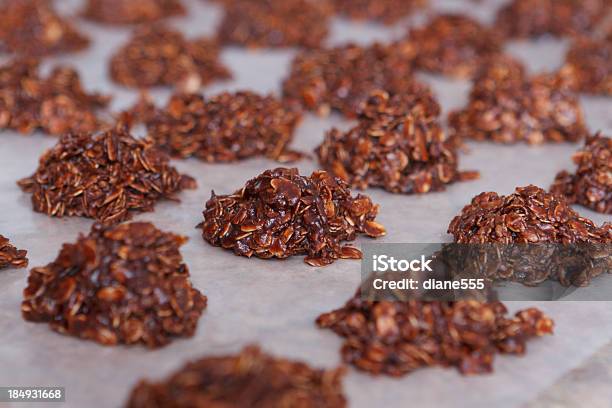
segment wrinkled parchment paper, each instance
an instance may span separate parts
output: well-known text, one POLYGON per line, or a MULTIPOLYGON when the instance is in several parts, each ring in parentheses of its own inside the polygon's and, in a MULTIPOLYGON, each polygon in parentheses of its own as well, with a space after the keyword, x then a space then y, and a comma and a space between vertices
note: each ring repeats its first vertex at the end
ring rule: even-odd
MULTIPOLYGON (((25 322, 20 317, 21 294, 27 279, 27 270, 0 271, 0 386, 66 386, 66 407, 119 407, 124 403, 132 386, 141 378, 161 379, 188 360, 210 354, 235 352, 247 343, 259 343, 269 352, 328 368, 339 364, 341 339, 329 331, 317 329, 313 321, 319 314, 340 306, 353 294, 360 281, 359 261, 339 261, 326 268, 309 268, 299 257, 282 262, 241 258, 205 243, 194 226, 201 221, 201 212, 211 190, 227 194, 275 163, 262 158, 229 165, 206 165, 195 160, 175 161, 177 168, 196 177, 200 188, 181 194, 182 203, 161 202, 154 213, 138 215, 134 219, 154 221, 159 228, 185 234, 191 239, 182 249, 195 286, 208 296, 209 303, 194 338, 176 341, 161 350, 150 351, 140 347, 106 347, 57 334, 44 325, 25 322)), ((497 356, 494 375, 462 377, 453 369, 424 369, 399 379, 372 377, 350 368, 344 386, 352 407, 518 407, 533 400, 565 374, 581 364, 612 339, 612 302, 509 302, 511 310, 536 305, 556 319, 556 335, 528 343, 529 352, 525 357, 497 356)), ((381 206, 380 222, 388 228, 388 236, 379 242, 442 242, 450 239, 445 230, 451 218, 476 194, 485 191, 512 192, 514 187, 532 183, 548 188, 558 170, 573 168, 569 159, 578 145, 501 146, 486 144, 469 144, 470 151, 462 156, 462 168, 481 170, 482 179, 450 186, 446 192, 417 196, 399 196, 376 190, 368 192, 381 206)), ((4 130, 0 135, 0 230, 18 246, 29 250, 30 266, 44 265, 55 258, 62 243, 74 241, 77 235, 88 231, 92 221, 78 218, 52 219, 31 210, 30 197, 19 190, 14 181, 33 173, 40 154, 55 143, 55 138, 43 135, 21 136, 4 130)), ((294 51, 250 51, 231 47, 223 52, 223 60, 231 67, 235 79, 203 89, 206 94, 246 88, 262 92, 278 92, 294 51)), ((129 30, 104 27, 82 21, 78 24, 95 38, 94 46, 85 52, 51 60, 76 64, 88 89, 115 93, 114 109, 125 108, 135 101, 137 93, 112 85, 107 76, 107 61, 114 49, 128 38, 129 30)), ((399 37, 416 18, 392 27, 335 20, 330 45, 353 40, 362 43, 399 37)), ((526 61, 534 72, 559 66, 567 43, 544 38, 534 43, 510 43, 508 50, 526 61)), ((186 1, 192 12, 189 17, 170 20, 189 35, 212 34, 221 14, 220 9, 201 0, 186 1)), ((308 114, 296 133, 295 147, 312 151, 332 125, 346 128, 352 124, 335 115, 325 119, 308 114)), ((423 75, 434 88, 446 112, 465 103, 470 83, 423 75)), ((584 107, 590 129, 612 133, 611 99, 583 97, 584 107)), ((499 2, 431 1, 437 10, 462 10, 488 22, 499 2)), ((78 9, 80 1, 57 2, 61 10, 70 13, 78 9)), ((600 223, 611 218, 577 207, 581 213, 600 223)), ((316 163, 306 160, 297 165, 304 174, 316 169, 316 163)), ((153 92, 160 104, 170 95, 166 89, 153 92)))

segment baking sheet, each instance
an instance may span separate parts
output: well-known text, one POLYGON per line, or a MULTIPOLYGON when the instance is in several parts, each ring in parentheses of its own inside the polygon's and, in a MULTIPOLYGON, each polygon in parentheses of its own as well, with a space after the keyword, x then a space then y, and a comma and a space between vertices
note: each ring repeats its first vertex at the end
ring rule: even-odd
MULTIPOLYGON (((26 322, 20 318, 21 293, 26 284, 27 270, 0 271, 0 386, 65 386, 67 407, 119 407, 124 403, 132 386, 141 378, 161 379, 188 360, 205 355, 234 352, 249 343, 260 343, 264 349, 280 356, 304 360, 316 366, 331 367, 340 363, 339 350, 342 340, 330 331, 317 329, 313 320, 320 314, 342 305, 354 292, 360 281, 359 261, 339 261, 326 268, 310 268, 298 257, 283 262, 241 258, 203 242, 196 227, 211 190, 224 194, 242 186, 246 180, 277 164, 263 158, 230 165, 207 165, 194 160, 174 161, 177 168, 197 178, 199 189, 182 193, 182 203, 161 202, 154 213, 136 215, 135 220, 152 220, 159 228, 185 234, 191 239, 181 250, 191 270, 193 284, 210 300, 194 338, 178 340, 163 349, 152 351, 139 347, 106 347, 51 332, 46 325, 26 322)), ((461 377, 455 369, 423 369, 399 379, 372 377, 350 368, 345 381, 345 390, 352 407, 457 407, 519 407, 535 398, 573 368, 577 367, 612 339, 612 302, 510 302, 511 310, 537 305, 556 320, 556 335, 529 342, 529 354, 523 357, 497 356, 494 375, 461 377)), ((389 232, 383 240, 371 241, 365 238, 356 242, 442 242, 450 239, 445 232, 450 219, 475 195, 483 191, 513 192, 514 187, 532 183, 548 188, 558 170, 571 167, 570 158, 577 145, 502 146, 486 144, 470 144, 470 153, 462 155, 462 168, 481 170, 481 180, 453 185, 445 192, 416 196, 393 195, 379 190, 367 191, 382 209, 379 219, 389 232)), ((31 210, 30 197, 19 190, 14 181, 33 172, 41 153, 55 143, 55 138, 38 134, 26 137, 3 131, 0 138, 0 230, 20 248, 28 249, 31 268, 53 261, 62 243, 74 241, 77 235, 88 231, 92 221, 78 218, 52 219, 31 210)), ((204 88, 206 94, 246 88, 262 92, 278 92, 294 51, 250 51, 229 47, 222 56, 234 73, 234 80, 204 88)), ((53 60, 76 64, 88 89, 115 93, 114 109, 125 108, 135 101, 137 93, 113 85, 106 77, 106 63, 112 51, 129 37, 129 30, 79 22, 97 40, 88 51, 53 60)), ((536 42, 510 44, 509 51, 525 60, 533 71, 555 68, 561 62, 566 43, 545 39, 536 42)), ((404 32, 405 26, 387 27, 336 20, 330 43, 337 44, 351 40, 363 43, 397 37, 404 32)), ((189 17, 170 21, 190 35, 213 33, 221 9, 200 0, 186 1, 192 12, 189 17)), ((334 115, 324 119, 308 114, 296 133, 295 147, 311 151, 331 126, 348 127, 352 123, 334 115)), ((436 91, 445 111, 464 105, 470 83, 423 75, 436 91)), ((612 131, 610 98, 582 98, 590 130, 612 131)), ((487 22, 499 2, 450 1, 432 1, 438 10, 463 10, 487 22)), ((580 213, 600 224, 611 218, 577 207, 580 213)), ((78 9, 79 1, 58 2, 63 12, 78 9)), ((317 164, 305 160, 297 165, 307 175, 317 164)), ((168 90, 154 90, 154 95, 161 104, 169 94, 168 90)))

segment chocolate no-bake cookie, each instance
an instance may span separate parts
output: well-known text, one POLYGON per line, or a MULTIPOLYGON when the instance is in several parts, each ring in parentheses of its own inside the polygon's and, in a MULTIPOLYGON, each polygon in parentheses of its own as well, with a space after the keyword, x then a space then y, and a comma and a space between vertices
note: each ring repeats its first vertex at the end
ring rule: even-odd
POLYGON ((498 60, 492 59, 489 66, 481 67, 477 72, 466 109, 449 113, 449 124, 451 136, 458 139, 470 139, 509 144, 520 142, 531 144, 540 144, 546 142, 576 142, 582 139, 588 134, 582 109, 577 95, 571 90, 567 81, 560 76, 543 74, 531 77, 525 74, 518 63, 507 57, 498 60))
POLYGON ((353 44, 327 49, 304 51, 293 60, 289 77, 283 82, 283 94, 288 101, 295 101, 308 109, 316 111, 321 114, 327 114, 331 109, 336 110, 348 116, 356 116, 359 107, 367 98, 370 93, 376 90, 383 90, 391 94, 409 94, 431 97, 431 92, 427 86, 417 82, 412 75, 414 54, 411 46, 405 46, 399 43, 388 45, 377 43, 369 46, 361 46, 353 44))
POLYGON ((423 367, 434 366, 454 366, 464 375, 488 373, 493 371, 493 360, 497 353, 520 355, 526 353, 526 342, 531 338, 552 333, 554 324, 545 314, 534 308, 519 311, 513 317, 507 316, 507 308, 501 302, 485 303, 474 301, 443 302, 409 301, 371 301, 363 299, 359 291, 343 307, 318 317, 317 324, 322 328, 329 328, 345 339, 341 351, 343 360, 361 370, 374 374, 401 376, 423 367))
POLYGON ((255 47, 282 47, 299 46, 309 48, 317 48, 322 44, 329 32, 329 19, 331 12, 331 7, 326 0, 232 0, 223 2, 225 9, 225 14, 219 26, 218 37, 221 43, 255 47))
POLYGON ((451 221, 448 232, 453 235, 455 243, 541 243, 545 242, 558 243, 570 243, 585 242, 602 243, 611 242, 611 231, 598 227, 590 220, 582 217, 571 208, 564 198, 552 194, 534 185, 517 188, 515 192, 509 195, 500 195, 494 192, 484 192, 473 198, 470 204, 464 207, 459 215, 451 221))
POLYGON ((412 95, 397 95, 391 98, 386 92, 377 92, 372 94, 363 106, 358 125, 345 132, 333 128, 326 136, 324 142, 316 149, 321 166, 341 178, 355 188, 381 187, 391 192, 409 194, 443 190, 447 184, 475 177, 474 172, 464 173, 459 171, 457 153, 455 143, 447 138, 438 121, 435 109, 431 109, 431 104, 412 101, 412 95))
POLYGON ((206 306, 207 298, 191 285, 189 271, 178 248, 186 242, 188 238, 158 230, 152 223, 137 222, 108 227, 95 223, 87 237, 82 235, 72 244, 64 244, 56 260, 45 266, 31 269, 21 308, 24 320, 49 323, 50 328, 60 333, 95 341, 104 345, 131 344, 141 343, 152 348, 166 345, 175 338, 192 336, 195 332, 198 320, 206 306))
POLYGON ((540 188, 531 186, 517 188, 513 194, 505 196, 492 192, 480 193, 451 221, 448 232, 453 235, 455 243, 465 245, 448 245, 445 256, 455 269, 472 277, 484 277, 488 279, 519 282, 528 286, 536 286, 546 280, 554 280, 565 286, 588 286, 595 277, 612 270, 612 225, 597 226, 590 220, 581 216, 572 209, 564 198, 547 192, 540 188))
POLYGON ((19 181, 19 186, 25 191, 32 194, 33 210, 55 217, 72 216, 82 216, 96 219, 105 223, 117 223, 130 218, 133 212, 152 211, 156 202, 162 199, 177 200, 176 196, 182 189, 195 188, 196 183, 193 178, 181 174, 169 164, 169 159, 167 155, 154 146, 153 142, 147 139, 137 139, 130 135, 125 128, 120 125, 114 129, 101 133, 65 134, 54 147, 45 152, 40 159, 38 168, 32 176, 19 181))
POLYGON ((574 174, 565 171, 559 172, 550 190, 550 192, 564 196, 571 203, 576 203, 605 214, 612 214, 612 139, 600 134, 586 138, 585 146, 573 156, 573 160, 577 167, 574 174))
POLYGON ((110 75, 114 81, 124 86, 140 88, 156 86, 176 86, 187 92, 195 92, 202 86, 216 80, 229 79, 231 75, 228 70, 219 60, 220 49, 215 40, 203 38, 188 40, 180 32, 158 24, 151 26, 143 26, 135 31, 131 40, 114 54, 110 62, 110 75))
POLYGON ((493 30, 484 26, 472 18, 463 15, 453 14, 443 14, 435 17, 424 26, 411 29, 406 40, 416 51, 415 66, 420 69, 429 72, 463 78, 471 77, 485 59, 501 52, 502 48, 502 37, 493 30))
POLYGON ((608 0, 512 0, 498 11, 495 27, 506 36, 523 38, 538 37, 547 34, 558 36, 585 34, 589 33, 611 8, 608 0))
POLYGON ((600 39, 580 38, 573 43, 567 54, 565 64, 561 69, 560 74, 568 80, 573 88, 578 91, 591 94, 612 95, 612 38, 608 39, 600 39))
POLYGON ((333 0, 334 7, 337 13, 352 19, 359 20, 373 20, 382 22, 386 24, 393 24, 413 13, 416 10, 423 8, 428 4, 428 0, 333 0))
POLYGON ((200 224, 204 239, 212 245, 232 250, 237 255, 264 258, 286 258, 296 255, 306 255, 305 262, 312 266, 325 266, 340 258, 360 259, 362 253, 357 248, 342 245, 342 241, 352 241, 361 233, 375 238, 386 234, 384 227, 375 221, 379 206, 373 204, 370 198, 364 195, 352 196, 348 186, 342 181, 323 171, 316 171, 310 177, 300 175, 296 169, 278 168, 267 171, 247 182, 245 186, 233 194, 220 196, 213 193, 204 210, 204 222, 200 224))
POLYGON ((72 23, 58 15, 53 8, 52 2, 45 0, 6 0, 0 3, 0 50, 25 56, 41 56, 76 51, 86 48, 89 44, 89 39, 75 28, 72 23))
POLYGON ((111 24, 131 24, 150 23, 173 16, 186 15, 186 11, 180 0, 87 0, 86 6, 83 12, 83 16, 91 20, 102 23, 111 24))
POLYGON ((344 369, 325 370, 314 369, 305 363, 278 358, 265 354, 256 346, 248 346, 236 355, 205 357, 187 364, 163 382, 153 383, 146 381, 139 382, 132 391, 126 407, 133 408, 167 407, 180 408, 213 407, 224 408, 284 408, 288 407, 321 408, 343 408, 348 404, 343 394, 341 381, 344 374, 344 369))
POLYGON ((149 136, 162 148, 174 156, 182 158, 195 157, 208 162, 230 162, 260 155, 283 162, 293 161, 300 157, 299 153, 289 150, 289 146, 293 138, 294 131, 301 118, 300 112, 286 107, 272 95, 262 96, 254 92, 242 91, 233 93, 223 93, 206 99, 202 96, 193 94, 179 94, 172 96, 166 107, 161 110, 157 110, 145 121, 149 136))
POLYGON ((40 129, 52 135, 59 135, 69 132, 90 132, 98 129, 104 124, 96 113, 108 105, 110 97, 94 93, 89 93, 83 89, 79 75, 73 68, 66 66, 55 67, 48 76, 42 77, 39 73, 40 61, 33 59, 15 59, 0 66, 0 129, 13 129, 25 134, 40 129))
POLYGON ((10 243, 9 239, 0 234, 0 269, 11 268, 25 268, 28 264, 27 251, 18 249, 10 243))

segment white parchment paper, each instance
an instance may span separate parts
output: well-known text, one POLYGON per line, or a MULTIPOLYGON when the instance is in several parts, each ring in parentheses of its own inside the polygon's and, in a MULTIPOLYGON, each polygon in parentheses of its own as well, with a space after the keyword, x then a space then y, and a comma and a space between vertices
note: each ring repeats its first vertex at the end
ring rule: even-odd
MULTIPOLYGON (((205 243, 195 228, 211 190, 228 194, 275 163, 262 158, 229 165, 206 165, 195 160, 175 161, 177 168, 196 177, 200 188, 181 194, 182 204, 161 202, 154 213, 138 215, 135 220, 151 220, 161 229, 171 230, 191 237, 182 250, 195 286, 208 296, 209 303, 194 338, 176 341, 161 350, 150 351, 140 347, 108 347, 56 334, 45 325, 25 322, 20 317, 20 304, 27 277, 26 269, 0 271, 0 386, 65 386, 67 407, 118 407, 123 405, 133 384, 141 378, 161 379, 188 360, 206 355, 234 352, 249 343, 259 343, 266 350, 281 356, 304 360, 316 366, 331 367, 339 364, 341 339, 330 331, 317 329, 313 321, 319 314, 340 306, 353 294, 360 280, 359 261, 339 261, 326 268, 310 268, 299 257, 282 262, 241 258, 205 243)), ((495 375, 462 377, 453 369, 427 368, 398 379, 372 377, 350 368, 344 386, 352 407, 520 407, 589 357, 612 338, 612 302, 517 302, 508 304, 514 310, 535 304, 556 319, 556 335, 530 342, 528 355, 521 357, 500 356, 495 361, 495 375)), ((515 187, 531 183, 547 188, 559 169, 573 169, 570 158, 578 145, 504 146, 486 144, 470 144, 470 152, 462 156, 462 168, 481 170, 481 180, 450 186, 446 192, 415 196, 394 195, 378 190, 367 191, 382 209, 379 219, 388 229, 388 236, 379 242, 440 242, 448 240, 447 224, 473 196, 483 191, 512 192, 515 187)), ((55 143, 55 138, 38 134, 24 137, 4 130, 0 135, 0 232, 29 252, 30 266, 44 265, 55 258, 63 242, 73 242, 79 233, 87 233, 92 221, 78 218, 54 219, 31 211, 30 197, 20 191, 14 182, 34 172, 40 154, 55 143)), ((239 89, 278 93, 295 50, 255 52, 232 47, 223 51, 223 59, 233 71, 235 79, 203 89, 206 94, 239 89)), ((130 30, 104 27, 82 21, 78 24, 95 38, 94 46, 85 52, 52 60, 76 64, 88 89, 115 93, 114 109, 125 108, 135 101, 137 93, 113 85, 107 77, 107 61, 114 49, 128 38, 130 30)), ((544 38, 536 42, 509 44, 509 51, 525 60, 534 72, 559 66, 567 43, 544 38)), ((390 27, 336 20, 330 41, 331 45, 351 41, 363 43, 401 36, 409 22, 390 27)), ((201 0, 186 1, 191 10, 190 17, 170 20, 172 24, 189 35, 213 34, 221 9, 201 0)), ((335 115, 325 119, 308 114, 296 133, 295 147, 312 151, 331 126, 347 127, 352 124, 335 115)), ((445 111, 464 105, 470 83, 423 75, 436 91, 445 111)), ((612 133, 611 99, 583 97, 589 129, 612 133)), ((437 10, 462 10, 488 22, 500 1, 448 1, 431 1, 437 10)), ((611 218, 577 207, 581 213, 600 224, 611 218)), ((79 1, 64 1, 57 5, 69 13, 79 8, 79 1)), ((316 169, 316 162, 304 161, 297 165, 304 174, 316 169)), ((169 90, 155 90, 154 95, 161 104, 169 94, 169 90)))

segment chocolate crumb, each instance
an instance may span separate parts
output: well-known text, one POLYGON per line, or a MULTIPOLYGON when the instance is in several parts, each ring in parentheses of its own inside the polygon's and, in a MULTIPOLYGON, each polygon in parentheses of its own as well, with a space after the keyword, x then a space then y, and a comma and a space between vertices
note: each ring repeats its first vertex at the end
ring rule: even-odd
POLYGON ((373 204, 370 198, 364 195, 353 197, 346 183, 324 171, 316 171, 309 177, 300 175, 296 169, 278 168, 273 170, 268 170, 246 183, 244 187, 233 194, 219 196, 213 193, 204 210, 204 220, 201 226, 204 239, 212 245, 233 250, 236 255, 251 257, 284 259, 296 255, 306 255, 305 262, 312 266, 322 266, 330 264, 339 258, 361 259, 361 251, 353 247, 340 245, 342 241, 354 241, 359 233, 376 238, 386 234, 385 228, 375 221, 379 206, 373 204))
POLYGON ((424 7, 428 4, 428 0, 333 0, 336 12, 344 16, 357 20, 372 20, 381 22, 387 24, 394 24, 413 13, 415 11, 424 7))
POLYGON ((46 322, 54 330, 60 333, 95 341, 104 345, 129 344, 141 343, 152 349, 166 345, 178 337, 191 337, 195 332, 198 320, 206 306, 207 298, 191 285, 188 268, 183 262, 179 249, 188 239, 184 237, 160 231, 151 223, 138 222, 111 226, 94 225, 87 236, 80 235, 75 244, 64 244, 56 260, 45 266, 31 269, 21 308, 24 319, 36 322, 46 322))
POLYGON ((417 68, 430 72, 463 78, 471 77, 484 60, 502 51, 502 37, 493 30, 464 15, 450 14, 443 14, 435 17, 424 26, 411 29, 408 35, 407 42, 411 43, 416 50, 415 64, 417 68))
POLYGON ((463 173, 458 170, 458 159, 454 142, 448 139, 438 122, 437 115, 438 109, 431 109, 436 103, 414 103, 412 95, 397 95, 391 98, 386 92, 374 92, 362 108, 363 113, 358 117, 359 124, 346 132, 334 128, 327 134, 325 140, 316 150, 321 166, 348 183, 355 188, 381 187, 388 191, 396 193, 417 194, 443 190, 448 183, 475 177, 473 173, 463 173))
POLYGON ((263 47, 282 47, 299 46, 309 48, 319 48, 329 33, 329 19, 331 12, 330 6, 326 0, 233 0, 222 2, 225 7, 225 13, 218 30, 218 37, 221 43, 226 44, 240 45, 254 48, 263 47))
POLYGON ((530 144, 540 144, 546 142, 576 142, 582 139, 588 134, 582 109, 577 95, 569 89, 567 82, 559 76, 544 74, 532 77, 527 76, 517 63, 508 58, 497 60, 493 59, 492 66, 482 68, 474 80, 467 107, 449 114, 450 136, 459 140, 470 139, 509 144, 523 142, 530 144))
POLYGON ((606 13, 606 10, 610 8, 606 0, 513 0, 498 10, 495 26, 501 32, 509 37, 528 38, 538 37, 547 34, 558 36, 585 34, 591 31, 606 13))
POLYGON ((207 407, 220 407, 282 408, 286 407, 339 408, 345 407, 347 403, 342 391, 342 378, 346 371, 341 368, 330 370, 313 369, 305 363, 278 358, 265 354, 256 346, 247 346, 237 355, 205 357, 188 363, 163 382, 153 383, 141 380, 133 389, 127 404, 127 408, 169 407, 180 408, 207 407))
POLYGON ((93 218, 105 223, 116 223, 129 219, 132 212, 153 211, 155 202, 163 198, 178 201, 176 194, 184 189, 195 188, 196 184, 193 178, 180 174, 174 167, 170 166, 168 157, 154 146, 153 142, 147 139, 135 139, 122 126, 102 133, 65 134, 56 145, 43 154, 36 172, 30 177, 21 180, 17 183, 24 191, 32 194, 33 210, 55 217, 78 216, 93 218))
POLYGON ((24 133, 30 133, 38 129, 53 135, 59 135, 69 132, 90 132, 100 128, 105 124, 97 116, 98 111, 106 107, 110 101, 110 97, 94 93, 88 93, 83 89, 79 75, 73 68, 65 66, 56 66, 47 77, 40 77, 39 72, 40 61, 35 59, 15 59, 0 66, 0 129, 12 129, 24 133))
POLYGON ((508 317, 506 308, 501 302, 483 303, 475 301, 435 302, 412 300, 403 302, 395 301, 373 301, 363 300, 359 292, 341 308, 319 316, 316 322, 320 328, 329 328, 345 339, 341 351, 343 360, 359 369, 376 375, 383 374, 398 377, 428 366, 456 367, 464 376, 493 372, 493 361, 496 353, 523 355, 526 351, 526 343, 530 338, 552 334, 554 322, 539 310, 531 308, 517 312, 514 317, 508 317))
POLYGON ((165 109, 155 111, 146 121, 149 136, 161 147, 176 157, 185 158, 193 156, 207 162, 230 162, 260 155, 282 162, 296 161, 302 155, 287 148, 292 140, 295 129, 301 118, 300 112, 286 107, 272 95, 264 96, 247 91, 233 93, 223 93, 207 99, 199 95, 176 94, 172 96, 165 109))
POLYGON ((52 2, 45 0, 6 0, 0 3, 0 50, 4 49, 6 51, 24 56, 31 56, 35 57, 81 50, 87 47, 90 42, 88 38, 82 34, 68 21, 58 15, 52 7, 52 2))
POLYGON ((119 25, 132 24, 150 23, 173 16, 181 16, 186 14, 186 11, 180 0, 87 0, 86 8, 83 12, 83 16, 91 20, 102 23, 119 25))
POLYGON ((351 118, 358 113, 359 106, 366 100, 370 93, 376 90, 383 90, 391 94, 412 94, 423 95, 430 93, 429 88, 417 82, 412 75, 414 51, 411 47, 398 44, 385 45, 376 43, 366 47, 351 44, 334 48, 306 51, 298 54, 292 62, 290 76, 283 82, 283 95, 289 102, 296 102, 310 110, 314 110, 323 115, 328 114, 332 108, 351 118))
POLYGON ((606 214, 612 214, 612 138, 598 134, 586 138, 585 146, 573 156, 573 160, 577 167, 575 174, 564 171, 558 173, 550 191, 565 197, 571 203, 577 203, 598 212, 606 214))
POLYGON ((214 40, 203 38, 188 40, 179 32, 159 24, 141 27, 135 31, 130 41, 114 54, 110 63, 110 73, 113 80, 121 85, 140 88, 156 86, 175 86, 185 92, 195 92, 202 86, 216 80, 229 79, 231 75, 227 68, 218 60, 220 51, 218 45, 214 40))
POLYGON ((15 246, 11 245, 9 239, 0 234, 0 269, 11 268, 23 268, 28 265, 27 252, 26 250, 18 250, 15 246))

